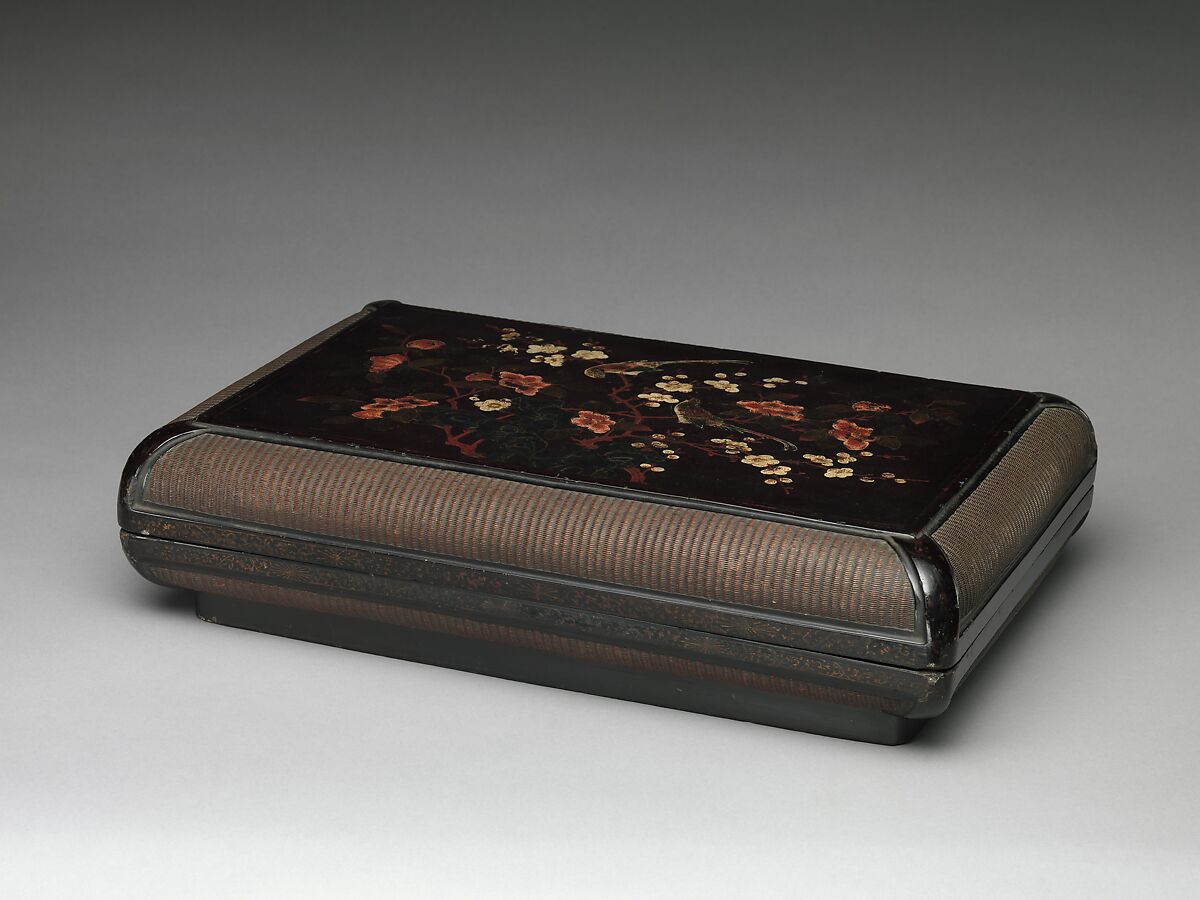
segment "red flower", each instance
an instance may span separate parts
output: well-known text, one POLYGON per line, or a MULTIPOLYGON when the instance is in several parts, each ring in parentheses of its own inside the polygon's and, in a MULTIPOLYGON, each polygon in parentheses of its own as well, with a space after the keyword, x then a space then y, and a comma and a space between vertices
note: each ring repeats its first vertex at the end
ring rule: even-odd
POLYGON ((434 350, 444 346, 444 342, 434 339, 415 339, 407 342, 406 346, 414 349, 423 350, 434 350))
POLYGON ((469 382, 476 382, 493 381, 494 378, 491 374, 483 372, 475 372, 477 373, 472 373, 465 376, 465 380, 469 382))
POLYGON ((852 408, 857 411, 868 412, 883 412, 891 409, 890 405, 867 401, 858 401, 853 404, 852 408))
POLYGON ((377 397, 370 403, 363 405, 359 411, 353 412, 353 416, 362 419, 378 419, 387 413, 437 405, 437 401, 426 400, 409 395, 398 398, 387 398, 377 397))
POLYGON ((407 357, 403 354, 396 354, 385 355, 370 357, 370 374, 383 374, 400 365, 406 362, 407 357))
POLYGON ((869 445, 874 428, 862 426, 849 420, 839 418, 831 428, 830 434, 844 445, 848 450, 855 451, 866 449, 869 445))
POLYGON ((575 425, 585 428, 597 434, 604 434, 609 432, 616 421, 605 414, 587 410, 582 410, 570 421, 575 425))
POLYGON ((780 401, 770 400, 772 401, 738 401, 738 405, 760 415, 774 416, 794 421, 798 421, 804 418, 803 411, 805 407, 787 404, 780 401))
POLYGON ((511 372, 501 371, 499 382, 501 386, 511 388, 518 393, 527 396, 535 396, 539 391, 552 386, 537 375, 524 375, 511 372))

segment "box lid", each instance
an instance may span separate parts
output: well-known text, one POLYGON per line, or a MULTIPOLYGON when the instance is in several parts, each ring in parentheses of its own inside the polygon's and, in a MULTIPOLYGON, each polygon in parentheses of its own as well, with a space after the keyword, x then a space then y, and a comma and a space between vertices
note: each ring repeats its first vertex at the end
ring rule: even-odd
POLYGON ((968 624, 1077 491, 1095 459, 1090 426, 1070 404, 1046 395, 389 303, 372 305, 197 407, 135 455, 123 495, 123 516, 219 523, 378 548, 600 586, 644 598, 630 613, 764 640, 913 665, 949 665, 962 656, 968 624))
POLYGON ((456 464, 594 485, 897 533, 916 534, 1039 401, 1032 393, 948 382, 812 362, 387 303, 202 418, 212 424, 362 447, 456 464))

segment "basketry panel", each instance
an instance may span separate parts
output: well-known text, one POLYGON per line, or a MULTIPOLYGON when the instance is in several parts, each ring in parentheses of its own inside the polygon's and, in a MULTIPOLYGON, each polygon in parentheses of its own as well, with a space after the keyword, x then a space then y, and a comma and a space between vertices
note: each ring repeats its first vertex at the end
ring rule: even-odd
POLYGON ((1091 426, 1082 414, 1070 408, 1052 407, 1040 413, 979 484, 932 534, 951 566, 958 599, 961 631, 976 616, 1009 571, 1024 555, 1095 461, 1095 442, 1091 426))
POLYGON ((912 630, 916 600, 908 574, 895 549, 882 540, 732 515, 543 486, 449 470, 211 434, 199 434, 168 449, 150 468, 141 497, 151 504, 220 519, 502 565, 510 567, 781 612, 814 616, 856 624, 912 630))

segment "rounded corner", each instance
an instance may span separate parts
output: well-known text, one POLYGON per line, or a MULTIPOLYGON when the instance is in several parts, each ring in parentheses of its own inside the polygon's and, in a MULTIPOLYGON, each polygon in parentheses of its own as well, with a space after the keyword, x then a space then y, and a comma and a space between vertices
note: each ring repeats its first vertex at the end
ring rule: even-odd
POLYGON ((375 312, 388 307, 403 306, 403 302, 395 299, 383 299, 369 302, 362 309, 363 312, 375 312))
POLYGON ((168 446, 206 432, 205 428, 193 418, 183 418, 169 423, 153 431, 136 446, 125 463, 120 480, 118 498, 118 524, 124 529, 127 524, 127 519, 140 495, 140 491, 153 464, 168 446))
POLYGON ((1039 400, 1039 412, 1046 409, 1053 408, 1064 409, 1074 413, 1085 423, 1090 440, 1092 461, 1093 467, 1098 459, 1098 444, 1095 425, 1088 413, 1078 404, 1062 395, 1046 392, 1035 392, 1039 400))
POLYGON ((919 627, 923 627, 926 641, 926 668, 940 669, 952 666, 958 651, 959 629, 961 614, 954 572, 947 558, 935 541, 927 536, 902 542, 901 550, 906 556, 915 576, 913 584, 918 603, 919 627))
POLYGON ((1051 406, 1056 407, 1064 407, 1074 409, 1083 414, 1082 408, 1078 404, 1062 395, 1056 393, 1043 391, 1034 391, 1034 396, 1038 398, 1039 405, 1043 407, 1051 406))
POLYGON ((1038 399, 1039 412, 1047 408, 1060 408, 1069 410, 1077 414, 1085 420, 1094 433, 1094 428, 1091 418, 1079 404, 1066 397, 1055 393, 1038 391, 1033 393, 1038 399))

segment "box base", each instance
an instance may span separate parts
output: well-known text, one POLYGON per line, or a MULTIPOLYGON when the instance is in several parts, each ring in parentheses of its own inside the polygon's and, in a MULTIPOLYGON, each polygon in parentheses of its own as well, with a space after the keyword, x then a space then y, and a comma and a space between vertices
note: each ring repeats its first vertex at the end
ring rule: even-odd
POLYGON ((915 736, 926 720, 905 718, 887 713, 672 675, 627 670, 491 642, 295 608, 236 599, 212 594, 197 594, 197 615, 205 621, 390 657, 530 683, 834 737, 890 745, 904 744, 915 736))

